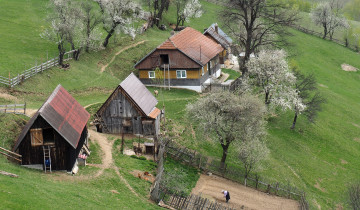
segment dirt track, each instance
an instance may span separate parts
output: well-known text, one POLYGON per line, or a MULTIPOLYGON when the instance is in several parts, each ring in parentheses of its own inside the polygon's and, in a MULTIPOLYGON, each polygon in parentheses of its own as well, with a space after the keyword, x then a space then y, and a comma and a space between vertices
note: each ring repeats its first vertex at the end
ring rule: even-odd
POLYGON ((216 201, 237 209, 243 209, 276 210, 288 210, 299 209, 299 205, 296 201, 275 196, 260 192, 242 185, 220 177, 214 176, 201 175, 198 181, 196 187, 192 191, 192 193, 197 194, 201 193, 203 197, 216 201), (230 199, 229 204, 225 204, 225 199, 220 190, 229 190, 231 199, 230 199))

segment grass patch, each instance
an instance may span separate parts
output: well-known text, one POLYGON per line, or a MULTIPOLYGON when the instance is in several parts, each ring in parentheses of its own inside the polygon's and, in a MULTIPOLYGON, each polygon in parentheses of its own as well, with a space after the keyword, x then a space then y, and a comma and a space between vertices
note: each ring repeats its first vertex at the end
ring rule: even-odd
POLYGON ((227 74, 229 74, 229 77, 224 81, 230 80, 234 80, 238 78, 241 74, 240 72, 235 71, 231 69, 222 69, 221 71, 227 74))

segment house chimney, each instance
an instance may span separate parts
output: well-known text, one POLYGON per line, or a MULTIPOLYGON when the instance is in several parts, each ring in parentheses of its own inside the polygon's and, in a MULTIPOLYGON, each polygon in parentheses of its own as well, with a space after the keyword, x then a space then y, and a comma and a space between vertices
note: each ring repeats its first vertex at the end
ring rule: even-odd
POLYGON ((218 25, 219 24, 215 23, 215 32, 218 33, 218 25))

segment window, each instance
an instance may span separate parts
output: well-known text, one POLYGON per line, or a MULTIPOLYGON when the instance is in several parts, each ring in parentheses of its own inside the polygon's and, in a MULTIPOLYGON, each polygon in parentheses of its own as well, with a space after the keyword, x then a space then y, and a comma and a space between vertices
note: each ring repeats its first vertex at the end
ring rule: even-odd
POLYGON ((32 146, 38 146, 43 145, 43 133, 41 128, 37 128, 33 129, 30 129, 31 145, 32 146))
POLYGON ((204 75, 204 67, 202 67, 202 75, 204 75))
POLYGON ((169 58, 168 54, 160 54, 161 65, 164 64, 169 64, 169 58))
POLYGON ((177 70, 176 73, 177 78, 186 78, 187 74, 186 76, 186 70, 177 70))
POLYGON ((149 71, 148 74, 149 78, 155 78, 155 71, 149 71))
POLYGON ((54 130, 51 128, 44 128, 42 131, 44 145, 51 145, 55 144, 55 139, 54 130))

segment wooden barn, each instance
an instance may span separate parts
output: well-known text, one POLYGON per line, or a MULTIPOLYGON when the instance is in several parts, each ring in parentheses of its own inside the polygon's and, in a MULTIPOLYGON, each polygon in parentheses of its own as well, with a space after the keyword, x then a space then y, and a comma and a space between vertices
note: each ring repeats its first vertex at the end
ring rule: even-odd
POLYGON ((160 116, 161 111, 155 107, 158 102, 157 100, 137 77, 132 72, 113 92, 97 112, 94 121, 98 131, 101 132, 117 134, 139 134, 145 136, 155 136, 159 134, 160 126, 160 116))
POLYGON ((64 88, 59 84, 47 100, 36 113, 27 123, 18 137, 13 149, 13 151, 22 155, 22 165, 43 165, 44 170, 63 170, 72 171, 73 168, 80 151, 85 143, 87 143, 88 132, 87 129, 87 122, 90 116, 90 115, 64 88))
POLYGON ((219 55, 219 60, 220 64, 224 64, 225 62, 228 58, 228 56, 231 52, 231 47, 233 40, 219 27, 217 23, 213 23, 209 28, 205 29, 203 34, 222 46, 224 49, 219 55))
POLYGON ((221 74, 220 64, 219 62, 220 54, 224 50, 222 46, 212 39, 204 35, 200 32, 192 28, 188 27, 171 37, 156 48, 137 63, 134 67, 139 70, 139 77, 142 82, 147 85, 160 85, 158 84, 154 84, 155 74, 155 69, 160 68, 164 86, 184 88, 194 90, 198 92, 202 92, 207 84, 209 84, 212 78, 218 78, 221 74))

